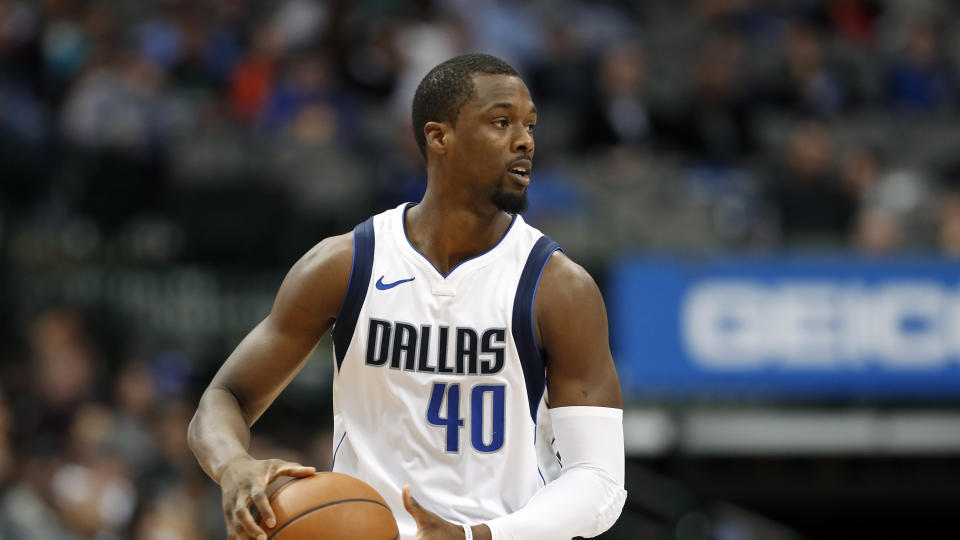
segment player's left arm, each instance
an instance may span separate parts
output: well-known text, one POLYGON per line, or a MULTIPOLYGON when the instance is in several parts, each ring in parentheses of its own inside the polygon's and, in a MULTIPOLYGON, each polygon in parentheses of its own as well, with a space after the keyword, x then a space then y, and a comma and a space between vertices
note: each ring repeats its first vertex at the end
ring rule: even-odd
POLYGON ((533 540, 597 536, 611 527, 621 513, 626 497, 624 486, 624 454, 621 389, 610 350, 606 311, 599 288, 588 273, 561 252, 555 252, 547 262, 538 286, 534 302, 534 334, 543 353, 546 366, 548 402, 555 441, 562 463, 562 475, 541 489, 521 510, 486 523, 494 540, 533 540))

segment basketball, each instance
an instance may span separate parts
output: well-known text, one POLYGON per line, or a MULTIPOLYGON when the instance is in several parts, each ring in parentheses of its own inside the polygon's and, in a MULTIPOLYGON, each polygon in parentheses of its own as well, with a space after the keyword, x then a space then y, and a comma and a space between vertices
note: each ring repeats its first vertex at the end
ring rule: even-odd
POLYGON ((276 518, 276 526, 271 529, 260 523, 269 540, 394 540, 399 537, 398 527, 392 513, 384 500, 376 490, 361 480, 340 473, 324 472, 313 476, 292 480, 281 486, 269 499, 276 518))

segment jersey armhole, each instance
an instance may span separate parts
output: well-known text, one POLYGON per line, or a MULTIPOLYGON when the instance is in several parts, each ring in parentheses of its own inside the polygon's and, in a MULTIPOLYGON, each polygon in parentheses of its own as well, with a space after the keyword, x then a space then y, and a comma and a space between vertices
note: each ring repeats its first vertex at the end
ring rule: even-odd
POLYGON ((343 302, 337 316, 332 333, 333 337, 336 366, 339 371, 353 336, 358 319, 369 285, 372 269, 375 244, 373 217, 354 227, 353 236, 354 248, 350 275, 347 288, 343 302))
POLYGON ((537 288, 547 262, 554 252, 561 249, 559 245, 544 234, 534 245, 523 268, 514 299, 512 321, 512 332, 517 349, 524 377, 529 405, 529 410, 532 420, 536 425, 538 407, 544 392, 546 380, 544 362, 535 338, 533 315, 533 304, 537 288))

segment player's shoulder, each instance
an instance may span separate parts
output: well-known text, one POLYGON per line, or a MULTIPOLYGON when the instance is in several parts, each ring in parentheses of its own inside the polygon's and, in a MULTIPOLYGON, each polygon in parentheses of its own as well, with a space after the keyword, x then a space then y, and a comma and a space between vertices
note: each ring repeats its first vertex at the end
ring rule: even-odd
POLYGON ((562 251, 556 250, 548 260, 545 266, 536 291, 536 304, 539 311, 547 310, 576 313, 583 303, 594 301, 600 298, 600 291, 594 279, 586 269, 574 261, 562 251))
POLYGON ((304 254, 294 267, 306 274, 310 274, 345 268, 349 272, 352 263, 354 246, 353 237, 353 231, 342 234, 328 237, 320 241, 304 254))
POLYGON ((298 289, 308 288, 310 292, 316 292, 323 295, 331 294, 340 300, 348 287, 353 269, 355 249, 359 249, 358 257, 368 249, 372 244, 374 222, 377 217, 386 215, 389 211, 368 219, 349 232, 325 238, 310 249, 295 263, 288 274, 287 281, 291 280, 298 285, 298 289))
POLYGON ((585 268, 574 261, 561 250, 557 250, 550 256, 545 265, 541 279, 540 287, 557 288, 564 290, 577 290, 582 288, 595 289, 596 284, 593 278, 585 268))
POLYGON ((277 297, 277 306, 288 307, 296 311, 306 311, 325 319, 336 315, 348 286, 352 266, 353 250, 352 232, 340 235, 328 237, 311 248, 296 262, 285 277, 277 297))
POLYGON ((558 343, 565 346, 563 340, 579 335, 584 328, 596 323, 605 324, 605 308, 601 293, 596 283, 588 271, 561 251, 556 250, 547 261, 536 290, 534 302, 535 334, 538 343, 547 348, 558 343))

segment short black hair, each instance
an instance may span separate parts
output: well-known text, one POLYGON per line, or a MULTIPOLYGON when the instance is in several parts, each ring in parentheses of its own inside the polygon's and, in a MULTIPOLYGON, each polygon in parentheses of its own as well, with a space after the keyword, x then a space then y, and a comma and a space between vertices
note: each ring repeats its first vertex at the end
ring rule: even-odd
POLYGON ((425 124, 430 121, 449 122, 455 125, 460 108, 476 94, 472 78, 474 74, 504 75, 519 76, 518 72, 506 62, 491 55, 479 53, 470 53, 457 56, 443 62, 431 69, 418 85, 413 99, 412 110, 413 132, 422 155, 426 157, 426 142, 423 130, 425 124))

